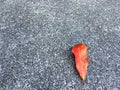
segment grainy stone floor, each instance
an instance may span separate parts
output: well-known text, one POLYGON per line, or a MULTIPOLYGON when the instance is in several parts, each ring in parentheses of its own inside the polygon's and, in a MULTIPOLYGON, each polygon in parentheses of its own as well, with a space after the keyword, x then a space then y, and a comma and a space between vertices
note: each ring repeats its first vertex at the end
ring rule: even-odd
POLYGON ((0 0, 0 90, 120 90, 120 0, 0 0), (87 83, 84 87, 75 68, 74 58, 71 52, 71 46, 81 42, 86 43, 89 48, 90 64, 88 68, 87 83))

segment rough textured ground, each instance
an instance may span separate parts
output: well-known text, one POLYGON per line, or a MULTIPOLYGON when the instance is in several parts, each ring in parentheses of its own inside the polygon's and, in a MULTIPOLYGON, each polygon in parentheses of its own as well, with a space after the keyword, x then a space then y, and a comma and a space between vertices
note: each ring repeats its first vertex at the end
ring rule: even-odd
POLYGON ((120 0, 0 0, 0 90, 120 90, 120 0), (90 66, 89 64, 87 79, 87 83, 84 87, 75 68, 74 58, 71 53, 71 46, 81 42, 86 43, 89 48, 90 66))

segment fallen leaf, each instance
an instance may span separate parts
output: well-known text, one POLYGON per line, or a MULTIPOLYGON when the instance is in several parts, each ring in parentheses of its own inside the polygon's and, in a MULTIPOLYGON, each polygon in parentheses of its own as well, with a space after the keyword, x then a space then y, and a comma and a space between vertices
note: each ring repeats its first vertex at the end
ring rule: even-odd
POLYGON ((79 44, 78 44, 72 47, 72 53, 74 54, 75 58, 76 68, 79 74, 83 81, 85 81, 87 73, 87 69, 89 62, 89 60, 87 52, 87 46, 85 44, 81 43, 79 44))

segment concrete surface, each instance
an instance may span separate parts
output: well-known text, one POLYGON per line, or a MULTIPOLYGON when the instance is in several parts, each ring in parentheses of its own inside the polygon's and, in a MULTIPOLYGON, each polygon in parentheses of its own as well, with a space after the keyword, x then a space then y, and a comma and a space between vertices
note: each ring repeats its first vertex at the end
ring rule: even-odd
POLYGON ((120 0, 0 0, 0 90, 120 90, 120 0), (87 83, 84 87, 75 68, 74 58, 71 53, 71 46, 81 42, 86 43, 89 48, 90 66, 89 64, 87 79, 87 83))

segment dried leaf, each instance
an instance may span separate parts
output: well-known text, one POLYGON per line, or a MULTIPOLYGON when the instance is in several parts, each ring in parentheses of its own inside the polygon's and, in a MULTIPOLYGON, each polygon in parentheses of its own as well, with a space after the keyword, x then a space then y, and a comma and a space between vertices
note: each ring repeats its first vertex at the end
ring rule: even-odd
POLYGON ((75 58, 76 68, 79 74, 83 81, 85 81, 87 73, 87 69, 89 62, 89 60, 87 52, 87 46, 85 44, 81 43, 79 44, 78 44, 72 47, 72 53, 74 54, 75 58))

